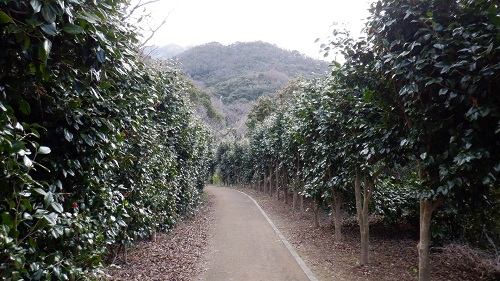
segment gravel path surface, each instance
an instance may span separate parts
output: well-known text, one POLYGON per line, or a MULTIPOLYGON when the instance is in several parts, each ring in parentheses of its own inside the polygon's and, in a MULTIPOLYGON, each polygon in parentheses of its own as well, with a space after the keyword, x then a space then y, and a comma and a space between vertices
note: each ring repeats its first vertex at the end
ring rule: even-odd
POLYGON ((206 262, 206 272, 200 276, 199 280, 217 281, 222 280, 243 280, 247 281, 272 280, 286 280, 295 281, 310 280, 284 243, 275 231, 261 210, 251 198, 245 194, 230 188, 208 186, 207 192, 214 195, 215 220, 212 239, 206 262))

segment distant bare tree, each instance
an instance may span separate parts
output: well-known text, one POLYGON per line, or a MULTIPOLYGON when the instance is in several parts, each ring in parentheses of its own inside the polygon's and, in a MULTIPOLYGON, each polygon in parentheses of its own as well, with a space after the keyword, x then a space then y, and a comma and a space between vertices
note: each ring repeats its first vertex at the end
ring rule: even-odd
MULTIPOLYGON (((141 51, 146 47, 148 47, 147 44, 155 35, 161 27, 163 27, 167 21, 170 15, 171 11, 170 10, 163 19, 160 24, 153 24, 153 26, 148 25, 148 26, 145 30, 145 34, 149 33, 149 36, 145 38, 145 40, 141 43, 140 47, 141 51)), ((127 8, 128 12, 127 12, 124 20, 130 21, 135 12, 140 8, 145 7, 149 5, 161 1, 159 0, 148 0, 146 1, 140 0, 138 1, 130 1, 127 8)), ((145 8, 143 12, 138 18, 137 23, 146 17, 153 19, 150 13, 149 14, 145 8)), ((152 47, 150 53, 155 50, 152 47)))

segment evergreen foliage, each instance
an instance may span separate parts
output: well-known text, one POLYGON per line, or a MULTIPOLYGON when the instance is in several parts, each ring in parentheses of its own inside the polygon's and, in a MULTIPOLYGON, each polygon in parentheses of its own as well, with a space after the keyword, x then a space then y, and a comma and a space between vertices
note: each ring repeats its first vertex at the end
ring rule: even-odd
POLYGON ((186 75, 204 87, 206 91, 217 98, 221 97, 224 103, 245 102, 256 101, 261 95, 270 96, 280 89, 286 86, 289 81, 299 76, 312 77, 313 73, 322 74, 327 71, 328 62, 313 59, 294 51, 283 50, 272 44, 261 42, 235 43, 227 46, 214 42, 191 48, 175 57, 181 64, 181 68, 186 75))
POLYGON ((498 92, 500 88, 500 3, 494 0, 444 1, 385 0, 374 3, 366 29, 368 38, 355 40, 338 31, 334 32, 337 37, 325 51, 336 50, 346 57, 343 65, 334 62, 331 74, 320 79, 308 79, 286 97, 292 102, 281 103, 276 100, 262 100, 250 111, 247 156, 251 161, 242 169, 253 175, 251 183, 273 193, 297 188, 320 205, 322 201, 333 202, 332 209, 336 214, 338 205, 348 210, 355 206, 360 227, 362 251, 361 263, 368 263, 369 213, 376 211, 395 223, 397 215, 405 213, 408 219, 415 219, 416 210, 420 210, 419 280, 430 280, 430 238, 440 241, 461 238, 478 246, 496 249, 500 241, 498 219, 500 163, 500 102, 498 92))
POLYGON ((0 264, 2 278, 9 280, 65 280, 96 279, 111 245, 131 246, 136 239, 143 238, 157 231, 170 229, 181 217, 191 215, 195 208, 212 160, 211 137, 206 126, 196 119, 188 98, 186 79, 176 70, 153 68, 139 62, 135 29, 123 19, 127 1, 112 0, 100 1, 7 1, 0 1, 0 164, 2 173, 0 177, 0 264))

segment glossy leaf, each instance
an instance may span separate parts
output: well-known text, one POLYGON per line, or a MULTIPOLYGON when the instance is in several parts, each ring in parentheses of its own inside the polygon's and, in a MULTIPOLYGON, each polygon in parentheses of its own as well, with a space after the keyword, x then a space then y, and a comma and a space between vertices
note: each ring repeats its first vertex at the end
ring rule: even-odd
POLYGON ((84 32, 84 30, 81 26, 72 24, 67 24, 63 26, 63 30, 67 33, 72 34, 79 34, 84 32))
POLYGON ((40 146, 38 150, 38 154, 49 154, 51 151, 52 150, 48 147, 44 146, 40 146))
POLYGON ((43 5, 41 9, 41 13, 43 18, 44 18, 47 23, 51 24, 55 22, 57 14, 56 16, 56 14, 48 2, 47 4, 43 5))
POLYGON ((42 7, 42 2, 39 0, 30 0, 30 4, 34 12, 35 13, 41 12, 40 11, 42 7))
POLYGON ((13 21, 11 17, 9 15, 2 11, 0 11, 0 23, 13 23, 13 21))
POLYGON ((58 32, 57 31, 56 27, 54 23, 50 24, 41 25, 40 27, 43 31, 45 33, 48 35, 54 35, 58 32))
POLYGON ((38 51, 38 55, 40 59, 44 62, 47 62, 48 57, 50 53, 52 47, 52 43, 49 39, 45 39, 39 44, 38 51))

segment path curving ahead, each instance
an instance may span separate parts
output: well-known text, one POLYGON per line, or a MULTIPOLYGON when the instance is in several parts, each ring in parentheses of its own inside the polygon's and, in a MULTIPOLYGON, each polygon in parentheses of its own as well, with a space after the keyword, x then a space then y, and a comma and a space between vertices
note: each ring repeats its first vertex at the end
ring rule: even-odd
POLYGON ((304 263, 254 200, 247 195, 234 189, 211 186, 207 186, 206 191, 214 196, 215 224, 211 234, 210 248, 206 258, 206 270, 199 280, 216 281, 224 280, 267 281, 295 280, 300 281, 317 280, 304 263))

